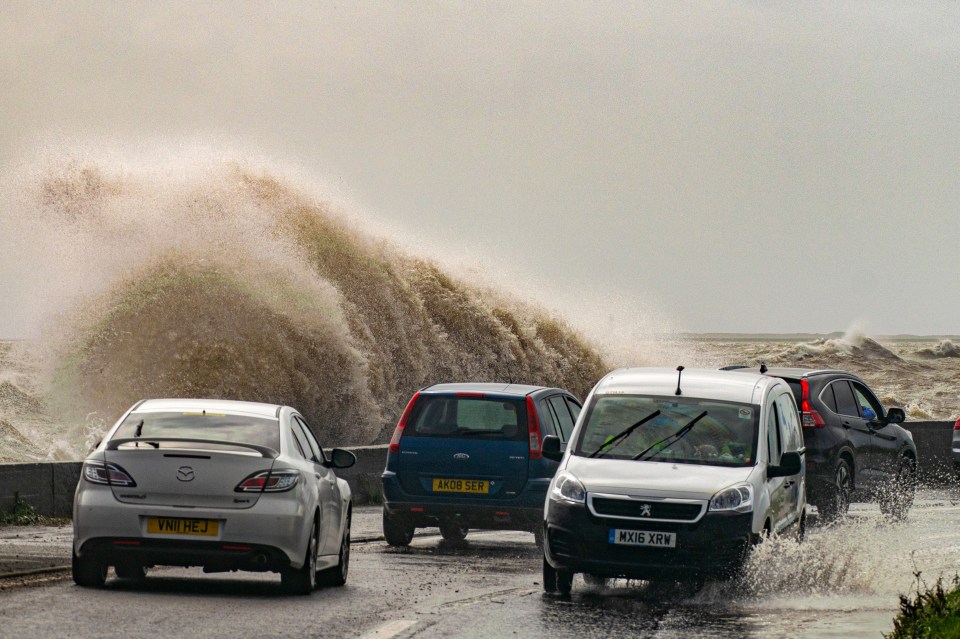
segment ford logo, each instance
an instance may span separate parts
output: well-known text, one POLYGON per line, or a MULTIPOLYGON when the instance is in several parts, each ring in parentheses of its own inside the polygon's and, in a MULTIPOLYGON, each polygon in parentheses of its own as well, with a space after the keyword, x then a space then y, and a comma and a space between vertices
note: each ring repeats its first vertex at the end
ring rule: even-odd
POLYGON ((465 453, 457 453, 453 455, 453 458, 459 460, 464 460, 469 459, 469 455, 465 453))
POLYGON ((184 466, 177 469, 177 479, 181 481, 186 482, 192 481, 195 477, 195 473, 192 467, 184 466))

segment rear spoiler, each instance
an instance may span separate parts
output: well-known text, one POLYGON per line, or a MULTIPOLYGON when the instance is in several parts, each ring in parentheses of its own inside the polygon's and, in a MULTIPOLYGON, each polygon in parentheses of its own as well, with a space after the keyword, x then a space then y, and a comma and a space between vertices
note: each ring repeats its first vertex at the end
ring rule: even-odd
POLYGON ((178 443, 198 443, 237 447, 247 448, 260 453, 263 458, 275 459, 279 456, 279 452, 269 447, 253 444, 230 441, 193 438, 163 437, 141 437, 139 438, 124 438, 112 439, 107 442, 105 450, 111 451, 116 450, 123 444, 138 443, 159 443, 163 442, 178 443))

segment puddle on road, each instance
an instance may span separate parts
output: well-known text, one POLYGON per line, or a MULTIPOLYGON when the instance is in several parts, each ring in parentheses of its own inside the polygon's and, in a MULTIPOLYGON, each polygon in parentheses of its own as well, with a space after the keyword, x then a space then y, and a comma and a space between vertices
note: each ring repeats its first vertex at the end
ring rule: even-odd
POLYGON ((905 522, 893 522, 882 516, 875 505, 854 504, 848 517, 841 524, 825 527, 811 526, 804 544, 788 538, 770 540, 753 551, 742 577, 734 582, 709 582, 699 592, 687 593, 682 585, 665 590, 659 585, 617 580, 602 588, 590 587, 578 578, 570 601, 544 596, 538 621, 545 637, 571 625, 584 637, 642 636, 663 638, 696 636, 700 638, 742 636, 771 638, 788 637, 880 637, 891 630, 899 595, 916 587, 915 572, 929 585, 942 576, 946 582, 960 571, 960 505, 955 492, 923 490, 905 522))

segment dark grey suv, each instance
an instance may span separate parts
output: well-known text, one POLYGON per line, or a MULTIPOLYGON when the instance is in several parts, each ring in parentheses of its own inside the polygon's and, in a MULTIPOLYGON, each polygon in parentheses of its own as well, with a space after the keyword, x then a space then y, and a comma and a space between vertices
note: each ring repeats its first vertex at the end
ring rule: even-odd
MULTIPOLYGON (((763 365, 758 371, 785 380, 791 388, 800 411, 805 448, 808 503, 817 506, 821 519, 830 521, 846 513, 850 501, 876 501, 885 514, 900 519, 905 517, 913 502, 917 467, 917 451, 911 433, 899 425, 906 419, 903 408, 884 409, 876 396, 862 379, 851 373, 838 370, 812 370, 797 368, 767 368, 763 365)), ((730 370, 758 372, 756 368, 726 367, 730 370)))

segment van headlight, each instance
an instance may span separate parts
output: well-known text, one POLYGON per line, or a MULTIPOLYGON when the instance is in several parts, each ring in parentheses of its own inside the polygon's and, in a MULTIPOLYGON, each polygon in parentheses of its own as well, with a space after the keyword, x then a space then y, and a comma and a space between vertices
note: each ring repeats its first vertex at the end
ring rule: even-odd
POLYGON ((709 510, 713 512, 724 511, 731 511, 741 513, 753 512, 753 488, 748 483, 727 488, 719 492, 712 497, 709 506, 709 510))
POLYGON ((558 501, 563 501, 581 504, 585 502, 586 492, 582 483, 570 473, 562 470, 555 478, 551 492, 551 499, 558 501))

